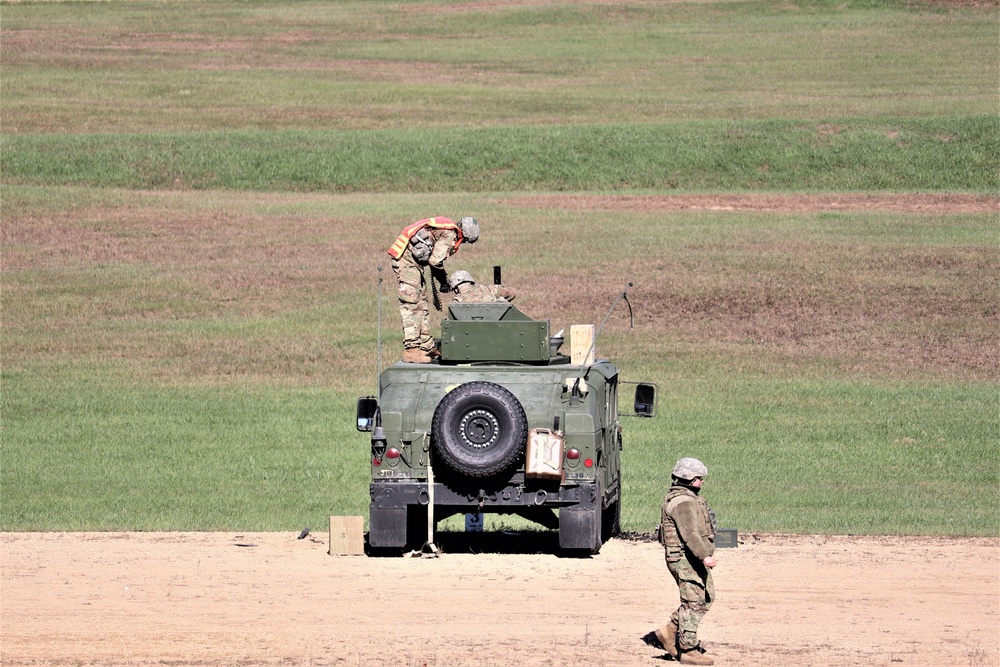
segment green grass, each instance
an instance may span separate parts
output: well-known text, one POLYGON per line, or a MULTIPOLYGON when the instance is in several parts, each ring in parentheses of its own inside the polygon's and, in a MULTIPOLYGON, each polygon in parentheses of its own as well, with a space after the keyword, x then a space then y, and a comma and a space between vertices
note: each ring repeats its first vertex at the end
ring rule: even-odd
POLYGON ((5 530, 276 530, 299 526, 322 527, 330 514, 362 514, 367 494, 367 456, 349 429, 354 407, 345 397, 326 390, 253 387, 206 389, 138 385, 120 377, 102 381, 86 375, 64 375, 50 370, 45 376, 25 377, 22 373, 4 374, 4 411, 5 421, 2 524, 5 530))
MULTIPOLYGON (((5 440, 0 527, 5 530, 282 530, 322 526, 329 514, 367 514, 368 448, 366 436, 353 430, 353 397, 368 389, 360 382, 355 395, 331 390, 238 385, 212 388, 151 386, 104 369, 103 380, 50 370, 44 376, 4 373, 5 440)), ((711 474, 706 492, 723 525, 746 532, 763 531, 851 534, 997 535, 998 475, 996 385, 985 383, 930 384, 826 379, 784 381, 752 376, 709 382, 680 370, 675 378, 661 378, 661 414, 654 420, 625 420, 623 528, 643 532, 655 526, 670 469, 677 458, 694 453, 709 464, 711 474)))
POLYGON ((996 535, 1000 527, 998 516, 998 437, 997 386, 991 383, 938 384, 903 382, 838 381, 826 378, 782 380, 749 376, 708 382, 703 378, 684 378, 663 388, 664 409, 659 426, 642 423, 625 453, 626 496, 642 498, 644 503, 626 503, 625 524, 649 529, 659 521, 658 507, 647 501, 660 493, 674 459, 693 452, 708 463, 711 474, 704 490, 724 526, 763 531, 850 534, 905 534, 996 535))
POLYGON ((996 191, 1000 159, 1000 120, 993 116, 922 119, 841 119, 834 122, 772 121, 700 122, 642 125, 555 126, 536 128, 330 132, 241 132, 177 135, 36 135, 3 137, 0 168, 5 183, 144 189, 222 189, 320 192, 461 192, 654 189, 669 190, 967 190, 996 191))
POLYGON ((0 117, 2 372, 0 376, 0 530, 294 530, 322 526, 330 514, 366 514, 368 442, 353 426, 353 403, 374 386, 378 265, 382 265, 383 366, 398 355, 400 331, 384 249, 403 225, 427 214, 474 215, 483 223, 483 240, 450 262, 483 277, 498 263, 524 311, 560 327, 601 320, 614 297, 631 280, 635 328, 620 311, 608 321, 598 352, 619 362, 627 379, 652 379, 662 388, 659 418, 626 422, 624 528, 647 531, 655 522, 670 466, 678 456, 697 455, 712 468, 707 493, 725 525, 751 531, 965 535, 1000 535, 997 310, 1000 268, 995 205, 1000 165, 998 8, 867 0, 624 3, 252 2, 2 2, 0 117), (869 206, 730 208, 716 196, 757 192, 794 202, 801 192, 884 196, 869 206), (905 192, 976 195, 912 204, 905 192), (659 195, 704 193, 695 206, 664 203, 659 195))
POLYGON ((261 2, 164 3, 156 2, 4 3, 2 91, 5 134, 62 133, 136 134, 202 132, 228 129, 281 130, 310 129, 337 130, 535 126, 620 123, 635 124, 752 119, 923 118, 939 116, 976 116, 995 112, 998 72, 997 7, 947 10, 930 5, 895 2, 744 2, 476 4, 369 2, 261 2))

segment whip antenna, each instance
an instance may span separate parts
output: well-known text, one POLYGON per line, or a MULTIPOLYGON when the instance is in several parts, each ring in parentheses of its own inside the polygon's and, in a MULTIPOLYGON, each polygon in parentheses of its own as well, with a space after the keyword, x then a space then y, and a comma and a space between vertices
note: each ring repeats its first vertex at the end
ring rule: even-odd
POLYGON ((377 270, 377 337, 376 374, 375 381, 376 381, 375 394, 376 398, 379 394, 379 380, 381 372, 381 314, 382 284, 383 280, 382 273, 383 267, 378 265, 377 270))
MULTIPOLYGON (((624 300, 628 306, 629 310, 630 326, 634 328, 634 320, 631 305, 627 297, 627 291, 633 286, 633 282, 630 281, 627 285, 626 289, 618 296, 609 309, 605 317, 597 331, 584 359, 588 359, 595 349, 597 341, 606 323, 614 309, 620 301, 624 300)), ((578 402, 580 397, 579 389, 579 385, 584 376, 593 364, 581 368, 580 372, 573 384, 571 400, 572 403, 578 402)))
POLYGON ((381 370, 381 322, 382 276, 383 266, 377 266, 377 345, 376 362, 375 391, 374 395, 376 403, 374 418, 374 426, 372 432, 372 447, 377 457, 380 461, 385 450, 385 439, 381 421, 381 408, 378 401, 380 395, 379 386, 381 370))

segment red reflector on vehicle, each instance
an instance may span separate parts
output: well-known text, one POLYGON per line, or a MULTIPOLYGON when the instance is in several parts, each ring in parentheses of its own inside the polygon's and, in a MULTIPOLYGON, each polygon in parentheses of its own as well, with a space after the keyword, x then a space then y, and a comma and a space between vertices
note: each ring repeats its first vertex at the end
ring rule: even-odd
POLYGON ((593 466, 593 460, 589 458, 586 458, 584 462, 585 467, 589 468, 593 466))
POLYGON ((385 457, 393 459, 400 457, 400 451, 395 448, 389 448, 386 452, 385 457))
POLYGON ((569 449, 566 454, 567 459, 576 460, 580 458, 580 452, 575 449, 569 449))
POLYGON ((377 458, 373 458, 372 462, 374 466, 379 466, 381 463, 381 459, 377 458))

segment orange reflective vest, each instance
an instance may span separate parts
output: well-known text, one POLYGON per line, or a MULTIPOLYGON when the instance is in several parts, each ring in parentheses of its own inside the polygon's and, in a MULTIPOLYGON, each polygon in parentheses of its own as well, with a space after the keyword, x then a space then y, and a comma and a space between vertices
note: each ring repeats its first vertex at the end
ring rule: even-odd
POLYGON ((450 219, 445 217, 432 217, 415 222, 405 228, 387 252, 393 259, 399 259, 410 242, 411 238, 421 229, 426 226, 438 229, 448 229, 453 230, 458 234, 450 253, 454 254, 463 240, 463 235, 460 226, 450 219))

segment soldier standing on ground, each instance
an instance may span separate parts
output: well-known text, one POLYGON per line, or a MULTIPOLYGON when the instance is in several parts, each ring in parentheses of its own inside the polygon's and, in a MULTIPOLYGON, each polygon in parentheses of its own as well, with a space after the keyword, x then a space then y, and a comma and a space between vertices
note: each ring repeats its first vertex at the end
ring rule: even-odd
POLYGON ((664 500, 661 512, 660 538, 665 550, 667 567, 679 588, 681 606, 672 614, 669 624, 648 634, 642 639, 648 644, 662 649, 683 664, 710 665, 715 663, 704 651, 698 639, 699 626, 715 598, 712 570, 716 565, 714 540, 715 536, 714 514, 699 494, 708 471, 702 462, 693 458, 681 458, 672 471, 672 485, 664 500))
POLYGON ((430 332, 429 311, 424 266, 430 266, 432 278, 442 293, 449 291, 448 276, 444 266, 445 260, 457 251, 462 243, 475 243, 479 237, 479 224, 473 217, 462 217, 457 223, 447 217, 433 217, 415 222, 404 229, 388 251, 391 258, 391 265, 397 278, 399 306, 403 328, 403 362, 428 363, 438 354, 430 332))
POLYGON ((460 270, 452 274, 449 282, 453 295, 452 303, 485 303, 502 301, 512 302, 516 296, 516 292, 512 289, 501 285, 487 285, 477 284, 469 272, 460 270))

